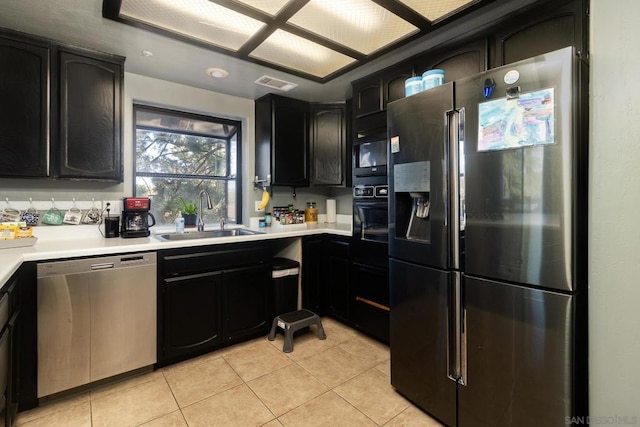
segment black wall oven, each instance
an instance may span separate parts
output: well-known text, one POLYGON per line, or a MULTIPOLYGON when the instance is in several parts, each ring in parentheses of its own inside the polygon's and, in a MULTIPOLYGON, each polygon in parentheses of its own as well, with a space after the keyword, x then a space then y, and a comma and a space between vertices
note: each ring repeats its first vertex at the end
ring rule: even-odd
POLYGON ((388 274, 388 189, 385 175, 385 184, 377 185, 358 185, 354 186, 353 217, 352 264, 352 275, 353 305, 351 309, 353 322, 357 328, 384 342, 389 342, 389 297, 388 274))
POLYGON ((388 244, 388 186, 384 185, 372 186, 358 185, 354 187, 354 197, 353 230, 354 238, 358 240, 375 242, 388 244))

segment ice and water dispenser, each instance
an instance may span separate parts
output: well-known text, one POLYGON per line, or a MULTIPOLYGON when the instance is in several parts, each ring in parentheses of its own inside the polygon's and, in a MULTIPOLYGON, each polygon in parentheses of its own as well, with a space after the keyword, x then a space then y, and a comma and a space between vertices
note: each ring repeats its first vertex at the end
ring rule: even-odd
POLYGON ((396 238, 404 238, 428 243, 431 239, 431 224, 430 205, 431 201, 430 186, 430 161, 425 161, 410 163, 398 164, 394 165, 394 186, 395 208, 396 238))

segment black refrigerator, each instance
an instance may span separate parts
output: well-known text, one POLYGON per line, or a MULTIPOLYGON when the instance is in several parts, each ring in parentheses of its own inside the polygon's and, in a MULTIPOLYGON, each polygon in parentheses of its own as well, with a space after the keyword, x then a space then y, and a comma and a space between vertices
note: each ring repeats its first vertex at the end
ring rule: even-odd
POLYGON ((587 414, 586 296, 586 147, 579 118, 585 114, 578 95, 584 88, 585 66, 576 56, 571 46, 419 93, 388 104, 389 170, 389 238, 391 382, 398 392, 448 426, 564 426, 573 417, 587 414))

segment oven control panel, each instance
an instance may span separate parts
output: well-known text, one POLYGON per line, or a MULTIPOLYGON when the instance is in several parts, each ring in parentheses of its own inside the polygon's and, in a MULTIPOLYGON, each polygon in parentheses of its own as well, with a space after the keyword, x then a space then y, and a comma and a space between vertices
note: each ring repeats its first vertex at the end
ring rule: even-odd
POLYGON ((353 191, 354 198, 388 198, 388 185, 373 186, 357 185, 359 186, 354 186, 353 191))

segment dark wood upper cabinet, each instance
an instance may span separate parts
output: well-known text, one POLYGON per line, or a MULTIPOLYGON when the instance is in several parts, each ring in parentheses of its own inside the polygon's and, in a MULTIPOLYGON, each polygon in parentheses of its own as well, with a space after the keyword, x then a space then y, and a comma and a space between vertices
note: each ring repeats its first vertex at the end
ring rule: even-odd
POLYGON ((255 105, 256 127, 256 160, 256 175, 259 180, 267 180, 270 176, 270 184, 277 186, 305 187, 309 185, 309 121, 310 111, 308 102, 297 100, 276 95, 270 94, 256 100, 255 105))
POLYGON ((344 103, 337 104, 312 104, 311 109, 312 127, 311 150, 312 168, 311 185, 323 185, 340 186, 345 184, 345 173, 347 156, 346 149, 347 142, 346 137, 346 108, 344 103))
POLYGON ((421 76, 425 71, 433 69, 440 69, 444 70, 446 82, 455 81, 465 77, 471 76, 487 69, 487 45, 485 37, 451 48, 436 51, 417 58, 415 64, 416 74, 421 76))
POLYGON ((122 63, 79 54, 65 50, 59 50, 59 65, 60 121, 57 153, 59 157, 57 168, 59 178, 94 179, 123 181, 121 129, 122 83, 122 63))
POLYGON ((414 75, 414 70, 412 64, 408 63, 408 64, 403 63, 398 66, 387 69, 382 76, 383 100, 383 109, 386 109, 388 103, 405 97, 405 81, 414 75))
POLYGON ((383 107, 382 98, 382 83, 379 75, 372 78, 367 78, 353 83, 353 111, 354 117, 358 117, 382 111, 383 107))
POLYGON ((525 11, 521 15, 511 20, 509 25, 505 26, 495 33, 494 50, 491 67, 492 68, 507 64, 569 46, 575 46, 577 54, 587 52, 588 34, 588 2, 584 0, 576 0, 562 5, 553 2, 543 7, 525 11))
POLYGON ((57 42, 2 29, 0 37, 0 148, 4 154, 0 158, 0 176, 21 178, 25 177, 67 179, 123 181, 121 121, 123 96, 123 70, 124 58, 63 45, 57 42))
POLYGON ((49 138, 49 49, 48 45, 23 42, 0 36, 0 152, 0 177, 46 177, 48 173, 47 155, 49 138))

